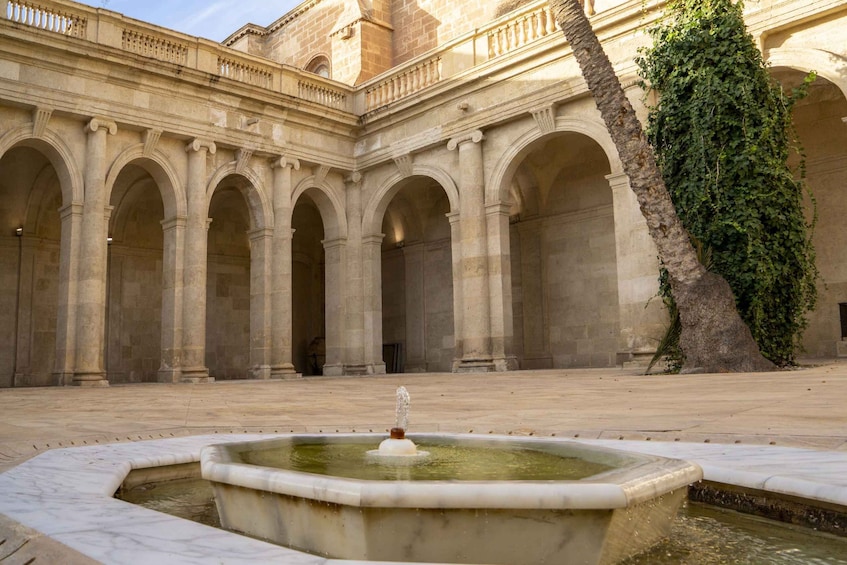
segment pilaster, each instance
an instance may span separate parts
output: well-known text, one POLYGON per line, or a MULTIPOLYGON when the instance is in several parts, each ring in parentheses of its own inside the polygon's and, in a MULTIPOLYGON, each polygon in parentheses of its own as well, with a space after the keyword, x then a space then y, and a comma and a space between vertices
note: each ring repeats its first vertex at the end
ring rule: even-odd
POLYGON ((345 267, 346 242, 345 237, 322 241, 325 253, 325 281, 326 343, 326 358, 323 370, 323 376, 340 376, 344 374, 344 344, 343 340, 345 325, 345 283, 346 278, 345 267))
POLYGON ((519 366, 514 353, 514 328, 511 271, 511 254, 509 236, 509 216, 510 206, 501 202, 485 206, 486 217, 490 310, 491 353, 496 371, 516 370, 519 366))
POLYGON ((181 357, 183 341, 183 283, 185 244, 185 232, 187 219, 184 215, 161 221, 163 232, 163 257, 161 362, 157 377, 158 382, 169 383, 179 382, 181 378, 181 357))
POLYGON ((270 289, 272 253, 273 229, 261 228, 249 232, 251 254, 250 283, 250 370, 251 378, 258 379, 269 379, 271 375, 271 294, 270 289))

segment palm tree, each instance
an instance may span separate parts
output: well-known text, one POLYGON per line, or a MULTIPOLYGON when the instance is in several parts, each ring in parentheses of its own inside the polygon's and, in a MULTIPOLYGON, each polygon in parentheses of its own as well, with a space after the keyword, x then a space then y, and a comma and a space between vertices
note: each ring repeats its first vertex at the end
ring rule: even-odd
POLYGON ((550 0, 550 5, 557 22, 570 44, 585 80, 611 136, 658 251, 660 259, 669 274, 671 290, 677 305, 682 325, 681 344, 685 359, 682 372, 737 372, 774 370, 775 366, 762 356, 748 328, 739 316, 731 289, 722 277, 706 270, 698 260, 688 234, 680 222, 641 124, 624 92, 611 64, 591 26, 579 0, 550 0))

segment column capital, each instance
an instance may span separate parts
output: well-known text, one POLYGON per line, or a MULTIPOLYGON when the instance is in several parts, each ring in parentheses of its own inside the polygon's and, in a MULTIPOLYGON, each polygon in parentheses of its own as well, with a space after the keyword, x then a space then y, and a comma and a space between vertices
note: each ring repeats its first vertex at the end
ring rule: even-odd
POLYGON ((101 129, 106 129, 109 134, 114 135, 117 133, 117 126, 115 122, 106 118, 100 117, 93 117, 86 125, 86 129, 90 134, 98 131, 101 129))
POLYGON ((498 215, 509 216, 511 209, 511 205, 506 203, 500 202, 496 203, 485 205, 485 212, 487 216, 498 215))
POLYGON ((483 132, 480 130, 474 130, 450 139, 447 146, 448 150, 453 151, 460 145, 467 142, 479 143, 485 139, 483 132))
POLYGON ((60 218, 63 219, 67 217, 74 216, 81 216, 83 213, 84 205, 80 203, 73 202, 60 208, 59 207, 60 218))
POLYGON ((187 224, 187 216, 176 216, 161 221, 160 223, 163 227, 163 231, 167 231, 173 229, 181 227, 184 228, 187 224))
POLYGON ((362 182, 363 176, 359 171, 352 171, 350 174, 345 176, 344 179, 345 184, 358 184, 362 182))
POLYGON ((186 152, 197 152, 202 149, 206 149, 211 154, 215 154, 217 149, 214 141, 196 138, 187 144, 185 148, 186 152))
POLYGON ((629 183, 629 178, 627 174, 622 172, 614 173, 605 176, 606 180, 609 182, 610 186, 613 190, 623 188, 627 190, 631 189, 630 188, 629 183))
POLYGON ((274 169, 283 169, 289 167, 295 170, 300 170, 300 162, 297 158, 289 157, 282 155, 284 156, 273 157, 271 160, 271 167, 274 169))
POLYGON ((385 234, 371 234, 373 235, 363 236, 362 241, 362 245, 370 245, 381 246, 382 243, 385 237, 385 234))
POLYGON ((322 240, 321 242, 325 250, 328 250, 338 248, 345 246, 347 242, 346 238, 342 237, 337 238, 329 239, 322 240))
POLYGON ((248 238, 251 242, 258 241, 264 239, 269 239, 273 237, 274 230, 275 229, 271 228, 264 227, 251 230, 247 232, 248 238))

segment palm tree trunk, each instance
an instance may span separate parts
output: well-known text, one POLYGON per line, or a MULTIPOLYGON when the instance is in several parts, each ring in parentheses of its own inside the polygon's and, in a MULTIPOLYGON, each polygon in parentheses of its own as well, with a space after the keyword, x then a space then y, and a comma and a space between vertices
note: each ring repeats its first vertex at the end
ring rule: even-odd
POLYGON ((762 356, 748 328, 739 316, 731 289, 723 278, 706 270, 700 263, 686 231, 680 222, 643 129, 615 73, 578 0, 550 0, 550 5, 557 22, 570 44, 588 86, 615 145, 661 259, 670 276, 671 289, 678 306, 682 323, 681 346, 685 355, 684 372, 729 372, 774 370, 774 365, 762 356))

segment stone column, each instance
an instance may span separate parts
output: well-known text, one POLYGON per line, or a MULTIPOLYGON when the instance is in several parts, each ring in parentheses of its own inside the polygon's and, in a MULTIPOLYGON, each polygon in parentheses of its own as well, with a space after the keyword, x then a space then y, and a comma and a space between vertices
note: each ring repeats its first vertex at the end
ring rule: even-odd
POLYGON ((383 357, 382 345, 383 341, 382 284, 381 259, 383 234, 362 237, 364 316, 365 363, 368 374, 386 374, 386 367, 383 357))
POLYGON ((292 208, 292 170, 299 170, 300 164, 298 160, 283 157, 273 162, 273 191, 274 225, 272 253, 271 302, 272 339, 271 354, 271 379, 287 379, 300 377, 293 364, 292 337, 293 326, 292 299, 292 242, 293 232, 291 228, 292 208))
POLYGON ((56 355, 54 373, 54 382, 58 385, 71 385, 76 364, 76 318, 80 261, 79 255, 84 205, 73 203, 60 209, 61 227, 59 278, 59 293, 57 315, 56 355))
POLYGON ((368 372, 364 359, 365 347, 364 324, 364 289, 362 255, 362 233, 361 174, 354 172, 345 179, 347 221, 348 231, 346 250, 346 274, 343 287, 345 299, 344 307, 345 335, 344 375, 362 375, 368 372))
POLYGON ((271 273, 273 230, 266 228, 262 228, 249 232, 251 255, 250 280, 250 376, 254 379, 269 379, 271 375, 271 295, 270 287, 271 273))
POLYGON ((509 205, 500 203, 485 206, 488 252, 488 270, 490 299, 491 349, 495 370, 500 371, 515 370, 519 367, 514 352, 514 328, 511 273, 511 255, 509 235, 509 205))
POLYGON ((657 250, 648 230, 636 198, 630 187, 628 177, 622 173, 607 176, 613 196, 618 285, 618 296, 621 334, 618 358, 618 363, 633 362, 646 365, 655 350, 655 345, 663 333, 667 323, 667 316, 660 300, 653 300, 647 305, 658 289, 658 273, 657 250))
POLYGON ((114 122, 95 117, 87 125, 86 163, 84 173, 85 198, 83 210, 79 260, 76 318, 76 354, 73 384, 79 386, 109 386, 104 366, 106 287, 107 253, 107 220, 105 179, 107 170, 107 135, 117 133, 117 127, 114 122))
POLYGON ((407 372, 423 372, 427 371, 426 348, 426 319, 425 312, 424 263, 425 247, 422 242, 406 246, 402 249, 404 259, 405 279, 405 317, 406 341, 405 362, 407 372))
POLYGON ((453 295, 454 337, 454 359, 452 368, 453 372, 457 372, 463 355, 463 309, 462 276, 462 252, 461 229, 461 220, 459 212, 450 212, 447 216, 451 229, 451 247, 452 269, 453 295))
POLYGON ((183 333, 183 281, 186 217, 182 216, 162 221, 163 233, 163 254, 161 362, 157 380, 164 383, 175 383, 180 381, 181 376, 183 333))
POLYGON ((325 304, 326 326, 326 358, 323 370, 323 376, 340 376, 344 374, 344 345, 345 315, 346 279, 344 266, 345 262, 346 240, 342 238, 338 238, 331 240, 323 240, 325 255, 325 304))
POLYGON ((183 335, 181 381, 199 383, 212 381, 205 363, 206 311, 207 255, 208 233, 209 223, 206 192, 207 174, 207 155, 216 153, 216 145, 210 141, 195 139, 185 147, 188 154, 188 169, 187 184, 188 214, 185 230, 185 246, 183 280, 183 335))
POLYGON ((490 297, 488 275, 488 259, 486 221, 484 203, 484 176, 482 146, 483 134, 479 130, 451 139, 447 146, 450 151, 458 148, 460 173, 459 184, 461 199, 460 205, 462 257, 461 289, 463 306, 462 337, 463 354, 458 367, 458 372, 482 372, 495 370, 491 348, 490 297))

